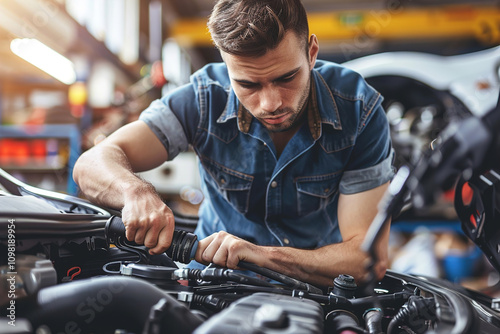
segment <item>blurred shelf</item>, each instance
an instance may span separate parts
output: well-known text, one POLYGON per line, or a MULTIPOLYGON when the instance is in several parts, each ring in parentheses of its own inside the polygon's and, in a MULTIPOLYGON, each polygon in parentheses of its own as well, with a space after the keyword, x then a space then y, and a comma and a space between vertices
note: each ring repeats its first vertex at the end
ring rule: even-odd
POLYGON ((49 152, 45 153, 53 156, 46 156, 45 164, 32 164, 33 159, 42 158, 30 156, 30 151, 22 152, 26 155, 22 157, 22 164, 19 160, 15 163, 9 162, 5 156, 5 166, 0 166, 4 169, 21 173, 28 173, 30 174, 37 173, 41 174, 48 173, 56 174, 58 178, 64 177, 66 181, 66 192, 72 195, 76 195, 78 191, 77 186, 72 177, 73 167, 81 152, 81 136, 79 128, 74 124, 46 124, 42 125, 30 125, 26 126, 20 125, 7 125, 0 126, 0 138, 6 138, 19 140, 26 139, 48 139, 63 140, 68 143, 67 159, 63 161, 57 161, 59 152, 49 152))

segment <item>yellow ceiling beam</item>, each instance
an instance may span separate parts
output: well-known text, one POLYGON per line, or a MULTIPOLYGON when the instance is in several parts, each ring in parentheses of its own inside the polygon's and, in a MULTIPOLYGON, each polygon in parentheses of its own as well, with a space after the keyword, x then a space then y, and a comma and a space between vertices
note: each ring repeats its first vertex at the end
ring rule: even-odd
MULTIPOLYGON (((488 45, 500 44, 500 8, 493 6, 445 6, 447 7, 373 10, 361 11, 334 11, 323 13, 308 13, 310 32, 317 35, 321 43, 343 41, 362 42, 367 40, 392 40, 466 38, 475 38, 488 45)), ((206 25, 206 19, 183 19, 174 24, 171 28, 171 36, 184 46, 211 46, 211 40, 206 25)))

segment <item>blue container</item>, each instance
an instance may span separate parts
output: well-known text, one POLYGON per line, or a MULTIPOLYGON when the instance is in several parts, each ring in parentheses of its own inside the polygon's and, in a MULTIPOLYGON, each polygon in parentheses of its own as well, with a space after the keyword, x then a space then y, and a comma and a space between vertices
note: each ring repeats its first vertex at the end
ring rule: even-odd
POLYGON ((475 246, 466 251, 451 251, 444 257, 443 262, 443 267, 446 279, 450 281, 455 283, 459 283, 465 279, 473 275, 477 264, 482 254, 480 250, 477 246, 475 246))

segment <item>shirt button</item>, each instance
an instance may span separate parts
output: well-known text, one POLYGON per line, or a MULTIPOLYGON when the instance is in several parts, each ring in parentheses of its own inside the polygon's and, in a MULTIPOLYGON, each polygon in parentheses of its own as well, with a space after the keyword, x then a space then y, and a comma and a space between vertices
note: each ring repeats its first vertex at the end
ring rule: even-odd
POLYGON ((283 240, 284 244, 288 244, 287 245, 290 243, 289 239, 285 238, 283 240))
POLYGON ((324 191, 324 193, 328 193, 330 189, 328 188, 327 187, 324 191))
POLYGON ((279 184, 275 181, 273 181, 272 180, 271 185, 272 188, 276 188, 278 185, 279 184))
POLYGON ((223 178, 220 179, 221 184, 225 184, 226 182, 227 181, 223 178))

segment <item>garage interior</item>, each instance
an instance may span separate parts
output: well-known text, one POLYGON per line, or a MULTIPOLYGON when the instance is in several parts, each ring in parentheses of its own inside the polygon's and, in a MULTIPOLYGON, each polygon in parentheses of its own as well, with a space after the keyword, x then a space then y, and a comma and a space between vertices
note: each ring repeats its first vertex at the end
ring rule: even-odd
MULTIPOLYGON (((72 167, 80 154, 98 143, 121 126, 136 119, 150 103, 172 89, 188 82, 190 74, 211 62, 222 61, 218 52, 213 46, 206 28, 206 21, 214 1, 197 0, 24 0, 20 1, 0 1, 0 167, 23 182, 44 189, 80 196, 78 189, 71 176, 72 167), (57 57, 55 69, 38 63, 43 53, 57 57)), ((416 52, 445 57, 450 57, 492 50, 500 44, 500 2, 496 0, 303 0, 310 22, 310 30, 319 38, 321 59, 344 63, 372 55, 387 53, 416 52)), ((495 297, 500 292, 493 288, 500 278, 475 245, 465 238, 453 207, 453 190, 439 194, 437 202, 422 210, 406 209, 394 221, 390 244, 391 268, 398 271, 441 277, 464 286, 486 291, 495 297)), ((404 82, 396 92, 374 78, 371 84, 378 86, 388 102, 401 99, 385 107, 394 111, 398 104, 410 103, 404 109, 404 118, 422 117, 425 110, 437 108, 429 129, 394 140, 400 144, 398 166, 415 162, 416 156, 431 143, 451 119, 463 117, 471 113, 466 104, 453 104, 441 112, 433 99, 435 91, 404 82)), ((203 196, 200 190, 197 162, 194 152, 185 152, 177 159, 142 175, 153 184, 174 210, 188 216, 195 216, 203 196)), ((496 52, 497 73, 490 73, 496 80, 481 74, 473 84, 485 95, 498 90, 498 70, 500 55, 496 52)), ((436 79, 445 74, 435 73, 436 79)))

